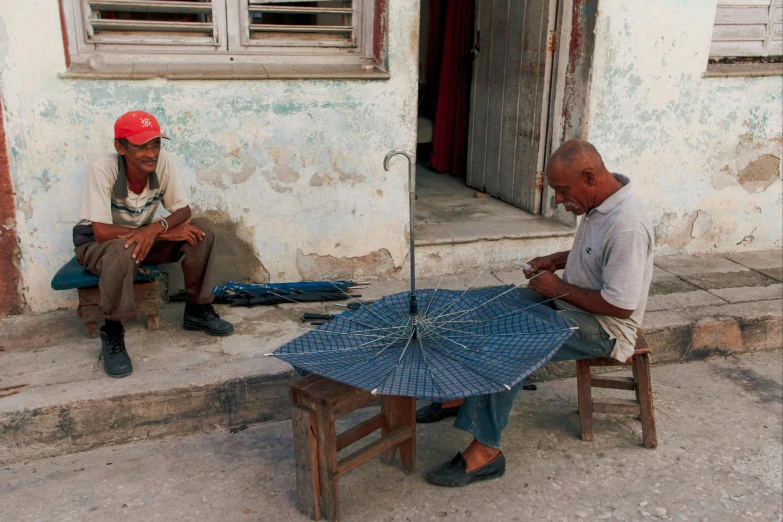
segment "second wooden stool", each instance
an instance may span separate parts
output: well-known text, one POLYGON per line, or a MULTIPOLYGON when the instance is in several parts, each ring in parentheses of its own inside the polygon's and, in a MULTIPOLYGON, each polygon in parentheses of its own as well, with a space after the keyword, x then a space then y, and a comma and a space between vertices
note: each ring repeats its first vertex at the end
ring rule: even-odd
POLYGON ((374 401, 378 398, 367 391, 316 375, 310 375, 292 384, 291 388, 293 437, 297 484, 297 500, 300 511, 315 520, 319 520, 322 512, 329 521, 337 521, 339 514, 339 496, 338 479, 345 474, 381 454, 385 463, 392 464, 399 446, 403 470, 409 474, 415 470, 416 444, 415 399, 411 397, 381 396, 381 413, 337 435, 335 427, 335 420, 374 401), (336 453, 379 429, 383 432, 380 438, 338 461, 336 453))
POLYGON ((592 413, 628 414, 639 415, 642 425, 642 434, 644 446, 651 449, 657 446, 650 368, 650 358, 651 350, 641 329, 638 329, 634 355, 624 362, 609 358, 596 358, 577 360, 577 378, 581 439, 585 441, 592 441, 594 436, 592 413), (635 400, 617 399, 592 399, 592 387, 628 390, 635 392, 635 400), (617 377, 605 375, 591 375, 590 368, 594 366, 630 366, 634 377, 617 377))

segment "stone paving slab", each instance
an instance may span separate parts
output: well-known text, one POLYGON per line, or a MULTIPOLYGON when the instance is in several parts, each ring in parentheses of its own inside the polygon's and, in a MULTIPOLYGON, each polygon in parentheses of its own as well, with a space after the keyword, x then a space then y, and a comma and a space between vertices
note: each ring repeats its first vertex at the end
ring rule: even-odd
POLYGON ((708 290, 730 288, 743 288, 764 287, 776 284, 776 280, 772 279, 757 271, 746 270, 738 272, 719 272, 699 273, 681 276, 684 280, 693 285, 704 290, 708 290))
POLYGON ((672 274, 679 276, 690 276, 707 273, 725 273, 749 271, 751 269, 718 254, 708 255, 690 256, 686 255, 659 257, 655 259, 655 265, 672 274))
POLYGON ((783 252, 774 249, 772 250, 754 251, 723 254, 726 258, 747 267, 755 270, 772 269, 783 269, 783 252))
POLYGON ((731 288, 726 288, 710 289, 711 294, 732 303, 772 300, 783 298, 783 284, 778 283, 767 286, 731 288))
MULTIPOLYGON (((343 522, 416 522, 450 520, 485 522, 528 521, 626 521, 649 520, 780 521, 783 514, 781 392, 783 384, 783 358, 779 351, 652 368, 659 447, 650 451, 641 446, 640 422, 632 416, 595 415, 595 441, 587 443, 580 440, 575 379, 541 383, 537 391, 519 394, 502 445, 508 468, 503 478, 455 490, 438 488, 425 482, 423 474, 464 448, 471 437, 452 428, 449 421, 417 427, 417 472, 405 476, 398 463, 389 467, 375 459, 340 479, 341 515, 343 522)), ((247 521, 292 522, 309 520, 297 511, 290 422, 284 421, 253 426, 237 433, 224 432, 95 449, 88 452, 14 464, 0 468, 0 520, 17 522, 76 520, 80 522, 178 520, 242 522, 247 521)), ((353 423, 376 412, 371 407, 353 416, 353 423)))

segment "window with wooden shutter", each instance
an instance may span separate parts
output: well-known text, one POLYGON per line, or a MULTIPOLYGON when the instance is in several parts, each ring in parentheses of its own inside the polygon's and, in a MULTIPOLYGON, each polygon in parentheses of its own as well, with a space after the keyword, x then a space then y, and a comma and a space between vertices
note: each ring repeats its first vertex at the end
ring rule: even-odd
POLYGON ((327 68, 336 68, 347 77, 389 77, 375 63, 373 40, 376 0, 326 0, 312 1, 290 0, 61 0, 71 63, 67 76, 87 76, 96 70, 99 77, 122 76, 124 70, 131 68, 134 77, 150 77, 162 71, 164 76, 183 78, 199 77, 198 66, 204 65, 202 77, 231 78, 243 74, 255 78, 265 76, 265 64, 273 66, 276 75, 287 73, 280 66, 297 66, 290 70, 301 77, 332 77, 327 68))
POLYGON ((739 57, 763 57, 783 55, 783 0, 718 0, 710 52, 710 58, 739 57))
POLYGON ((211 1, 207 0, 81 0, 83 9, 87 41, 97 46, 108 45, 156 45, 211 46, 216 47, 220 46, 219 16, 222 11, 222 0, 211 1))
POLYGON ((247 45, 276 46, 296 46, 337 47, 348 48, 357 46, 359 29, 357 22, 361 17, 358 11, 360 1, 344 0, 316 1, 307 2, 287 0, 242 0, 242 5, 245 15, 243 22, 243 42, 247 45))

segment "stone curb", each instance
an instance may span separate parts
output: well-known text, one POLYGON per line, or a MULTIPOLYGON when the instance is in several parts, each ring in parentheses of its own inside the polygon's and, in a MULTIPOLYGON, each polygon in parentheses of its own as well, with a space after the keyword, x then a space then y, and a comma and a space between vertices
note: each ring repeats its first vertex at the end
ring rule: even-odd
MULTIPOLYGON (((290 417, 288 385, 296 374, 289 372, 258 375, 201 385, 55 405, 0 414, 0 464, 67 454, 106 445, 240 428, 251 424, 283 420, 290 417)), ((645 333, 652 348, 654 364, 692 361, 753 351, 771 351, 783 348, 783 300, 768 301, 656 312, 651 312, 646 320, 645 333)), ((573 362, 551 364, 531 377, 533 382, 574 376, 573 362)))

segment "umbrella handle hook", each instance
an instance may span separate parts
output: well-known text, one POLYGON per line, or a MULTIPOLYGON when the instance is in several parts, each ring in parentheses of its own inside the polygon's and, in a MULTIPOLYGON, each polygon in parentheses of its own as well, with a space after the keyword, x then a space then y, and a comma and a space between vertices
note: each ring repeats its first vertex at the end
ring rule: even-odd
POLYGON ((403 155, 408 159, 409 173, 409 211, 410 243, 409 248, 410 254, 411 272, 410 283, 411 287, 410 294, 410 311, 411 315, 416 315, 418 311, 416 296, 415 281, 415 263, 414 240, 414 220, 415 194, 415 160, 413 155, 408 151, 401 149, 394 149, 387 154, 384 160, 384 170, 390 171, 390 160, 397 155, 403 155))

